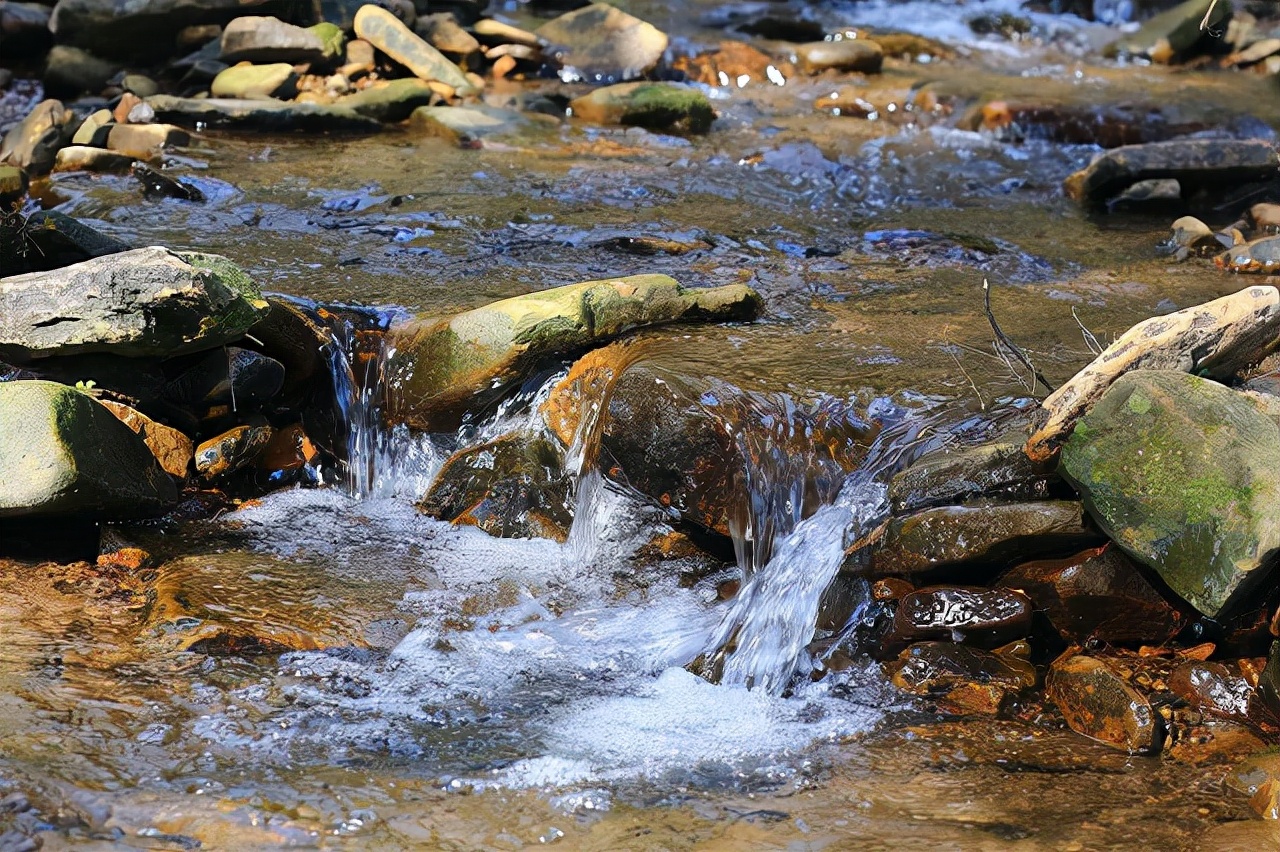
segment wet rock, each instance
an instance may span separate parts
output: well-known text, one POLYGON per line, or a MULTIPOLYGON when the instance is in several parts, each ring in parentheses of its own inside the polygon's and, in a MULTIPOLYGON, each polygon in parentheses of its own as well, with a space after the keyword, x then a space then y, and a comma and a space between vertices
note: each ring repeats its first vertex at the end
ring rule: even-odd
POLYGON ((480 51, 481 46, 476 37, 462 28, 451 13, 444 12, 419 16, 414 27, 415 33, 443 53, 463 57, 480 51))
POLYGON ((305 390, 316 376, 325 384, 326 391, 330 382, 325 354, 332 335, 298 306, 278 297, 267 297, 269 311, 248 333, 259 343, 266 354, 284 366, 285 379, 281 394, 289 400, 305 390))
POLYGON ((1005 573, 998 581, 1000 585, 1023 590, 1047 617, 1054 629, 1066 639, 1081 644, 1093 640, 1114 644, 1138 644, 1161 645, 1178 633, 1187 621, 1143 576, 1134 562, 1113 544, 1080 552, 1066 559, 1025 562, 1005 573))
POLYGON ((857 38, 814 42, 798 45, 794 49, 794 62, 802 73, 813 75, 829 70, 842 72, 879 73, 883 62, 883 53, 880 45, 869 39, 857 38))
POLYGON ((1046 683, 1046 696, 1059 708, 1071 729, 1087 737, 1130 752, 1157 752, 1163 740, 1162 722, 1144 697, 1103 661, 1083 655, 1063 656, 1052 664, 1046 683))
POLYGON ((1252 206, 1248 212, 1258 230, 1273 234, 1280 233, 1280 204, 1260 203, 1252 206))
POLYGON ((611 124, 642 127, 656 131, 675 131, 706 134, 715 118, 715 113, 705 96, 695 89, 674 84, 638 82, 618 84, 597 89, 572 101, 569 106, 572 114, 583 120, 599 124, 611 124))
POLYGON ((873 574, 911 574, 970 563, 999 565, 1034 553, 1059 552, 1088 543, 1096 537, 1085 527, 1083 508, 1079 502, 1062 500, 1012 504, 984 503, 936 508, 892 519, 878 548, 873 552, 871 566, 873 574))
POLYGON ((27 175, 24 171, 16 166, 6 165, 0 165, 0 214, 20 205, 27 193, 29 182, 27 175))
POLYGON ((1238 673, 1234 673, 1223 663, 1203 661, 1188 661, 1181 664, 1171 672, 1167 684, 1170 692, 1187 702, 1192 708, 1201 712, 1247 724, 1258 718, 1261 708, 1254 706, 1255 689, 1246 678, 1238 673))
POLYGON ((187 27, 204 24, 222 24, 247 13, 287 15, 293 5, 287 0, 148 0, 144 3, 124 3, 119 0, 58 0, 49 25, 58 42, 84 48, 104 57, 139 62, 167 57, 176 46, 178 33, 187 27))
POLYGON ((418 504, 418 509, 427 515, 461 525, 473 525, 496 537, 513 538, 541 537, 565 541, 572 521, 572 497, 570 480, 563 470, 560 450, 544 438, 524 433, 511 433, 476 447, 457 452, 447 461, 429 490, 418 504))
POLYGON ((245 16, 234 19, 222 29, 220 60, 231 65, 243 62, 267 64, 286 63, 291 65, 317 63, 326 60, 326 45, 316 32, 284 22, 275 17, 257 16, 245 16))
POLYGON ((1280 753, 1265 753, 1249 758, 1229 772, 1224 781, 1227 787, 1248 797, 1250 806, 1257 814, 1267 820, 1280 820, 1280 753))
POLYGON ((83 146, 69 146, 59 150, 55 162, 53 172, 88 171, 106 173, 127 173, 135 160, 133 156, 102 148, 83 146))
POLYGON ((1029 634, 1031 626, 1032 601, 1021 592, 1006 588, 973 588, 942 586, 922 589, 906 594, 899 602, 888 641, 912 641, 922 639, 947 639, 988 648, 999 647, 1029 634))
POLYGON ((194 455, 194 444, 185 434, 178 430, 155 421, 131 407, 111 401, 99 400, 99 404, 105 407, 123 423, 141 437, 163 469, 172 476, 180 480, 185 479, 194 455))
POLYGON ((539 39, 536 34, 512 25, 492 19, 486 18, 476 22, 472 28, 472 32, 487 44, 495 45, 506 44, 518 44, 533 47, 539 47, 539 39))
POLYGON ((1253 286, 1213 301, 1140 322, 1122 335, 1079 373, 1047 397, 1041 405, 1050 415, 1043 426, 1026 442, 1025 453, 1037 462, 1049 462, 1080 417, 1097 403, 1118 378, 1134 370, 1183 370, 1224 380, 1261 361, 1275 347, 1280 323, 1280 292, 1272 287, 1253 286))
POLYGON ((1232 15, 1232 6, 1229 0, 1219 0, 1215 6, 1211 0, 1189 0, 1152 18, 1135 33, 1122 37, 1108 46, 1105 52, 1110 56, 1136 56, 1162 63, 1181 62, 1199 53, 1216 51, 1221 45, 1220 37, 1213 35, 1224 30, 1232 15), (1201 27, 1212 4, 1213 10, 1209 17, 1207 29, 1201 27))
POLYGON ((185 406, 197 408, 227 405, 234 406, 236 410, 253 410, 275 397, 282 387, 285 379, 285 367, 279 362, 255 351, 232 346, 228 346, 201 355, 195 363, 167 384, 164 392, 166 397, 185 406))
POLYGON ((1173 591, 1205 614, 1215 618, 1247 593, 1247 581, 1280 546, 1280 428, 1243 395, 1211 381, 1180 372, 1142 370, 1124 375, 1078 424, 1062 450, 1060 472, 1078 489, 1091 514, 1110 537, 1157 573, 1173 591))
POLYGON ((1024 453, 1022 440, 999 439, 981 445, 955 448, 945 447, 924 456, 891 480, 889 495, 892 510, 898 514, 975 499, 1034 500, 1045 498, 1058 477, 1034 465, 1024 453))
POLYGON ((689 80, 712 86, 739 88, 749 84, 770 83, 770 70, 785 79, 792 77, 795 71, 791 65, 742 42, 732 41, 721 41, 716 49, 693 56, 681 56, 673 64, 673 68, 684 73, 689 80))
POLYGON ((195 464, 197 472, 206 480, 212 480, 228 476, 253 463, 271 441, 274 431, 268 426, 242 425, 199 444, 195 453, 195 464))
MULTIPOLYGON (((19 273, 51 270, 105 255, 128 251, 130 246, 57 211, 40 211, 27 218, 23 239, 29 244, 20 257, 12 259, 6 258, 5 269, 16 269, 19 273)), ((0 251, 4 247, 0 241, 0 251)))
POLYGON ((65 45, 57 45, 48 53, 43 80, 45 89, 49 94, 61 97, 74 97, 83 93, 95 94, 102 91, 120 71, 120 66, 113 62, 99 58, 82 49, 65 45))
POLYGON ((666 323, 747 320, 754 318, 763 305, 758 295, 748 287, 736 285, 707 289, 686 289, 667 276, 644 275, 564 286, 505 300, 442 320, 421 317, 392 329, 388 339, 395 351, 388 364, 388 375, 396 391, 389 415, 393 421, 425 429, 454 428, 466 410, 494 399, 546 358, 570 354, 605 342, 635 328, 666 323))
POLYGON ((539 27, 535 33, 545 46, 545 54, 555 57, 563 67, 562 78, 579 79, 594 83, 616 83, 641 77, 657 65, 668 45, 668 37, 652 25, 604 3, 594 3, 554 19, 539 27))
POLYGON ((41 175, 49 172, 54 164, 57 151, 68 143, 76 128, 76 121, 73 113, 57 100, 46 100, 39 103, 26 118, 8 132, 0 146, 0 162, 15 166, 32 175, 41 175))
POLYGON ((95 147, 106 147, 107 128, 113 124, 115 120, 112 111, 105 109, 100 109, 89 115, 80 125, 71 139, 71 144, 95 147))
POLYGON ((276 63, 268 65, 243 64, 230 67, 219 73, 213 81, 210 91, 214 98, 242 99, 252 100, 272 98, 292 98, 297 92, 298 76, 291 65, 286 63, 276 63))
POLYGON ((1276 177, 1280 163, 1273 146, 1261 140, 1187 139, 1115 148, 1097 157, 1088 167, 1069 176, 1064 182, 1064 190, 1069 197, 1085 205, 1101 205, 1130 185, 1152 179, 1178 179, 1184 198, 1201 189, 1220 195, 1233 186, 1276 177))
POLYGON ((260 469, 273 474, 294 472, 317 463, 320 457, 320 451, 310 439, 301 424, 293 424, 275 432, 257 460, 257 465, 260 469))
POLYGON ((1034 687, 1037 681, 1035 668, 1019 653, 995 653, 972 647, 939 642, 925 642, 913 645, 902 652, 895 664, 890 666, 892 684, 910 694, 940 698, 961 712, 997 714, 1007 697, 1034 687))
POLYGON ((132 73, 124 75, 120 86, 128 93, 135 95, 139 98, 145 98, 158 93, 160 89, 159 84, 149 77, 141 74, 132 73))
POLYGON ((1273 718, 1280 719, 1280 641, 1271 644, 1264 668, 1259 677, 1257 687, 1257 693, 1263 707, 1271 714, 1273 718))
POLYGON ((203 202, 205 199, 203 194, 197 187, 168 176, 140 162, 134 162, 131 166, 131 173, 142 184, 144 197, 149 199, 170 198, 194 202, 203 202))
POLYGON ((472 107, 427 106, 416 108, 410 117, 410 127, 416 131, 458 144, 468 140, 489 138, 498 139, 511 137, 523 133, 534 125, 531 117, 519 112, 490 106, 479 105, 472 107))
POLYGON ((415 77, 377 83, 352 94, 339 98, 335 103, 368 117, 384 122, 397 122, 408 118, 417 108, 429 105, 436 96, 432 88, 427 82, 415 77))
POLYGON ((158 120, 185 126, 225 126, 270 132, 295 131, 373 132, 380 129, 380 123, 345 107, 321 104, 226 98, 182 98, 158 94, 147 101, 154 109, 158 120))
POLYGON ((460 95, 474 94, 477 89, 460 68, 415 34, 391 13, 374 6, 366 5, 355 16, 354 26, 356 35, 389 56, 425 82, 438 81, 451 87, 460 95))
POLYGON ((190 144, 190 133, 180 128, 165 124, 115 124, 106 129, 106 147, 114 151, 133 156, 138 159, 149 159, 168 147, 181 147, 190 144))
POLYGON ((574 362, 565 378, 560 381, 549 395, 540 412, 550 431, 567 448, 574 444, 579 435, 599 427, 601 417, 608 405, 610 395, 615 385, 623 375, 641 356, 640 349, 623 341, 590 351, 574 362))
POLYGON ((1171 236, 1162 246, 1170 250, 1179 261, 1192 257, 1207 257, 1219 254, 1224 247, 1212 230, 1200 220, 1190 216, 1184 216, 1174 221, 1171 227, 1171 236))
POLYGON ((1271 274, 1280 268, 1280 237, 1270 236, 1248 242, 1231 246, 1227 251, 1215 259, 1215 265, 1228 271, 1240 273, 1271 274))
POLYGON ((49 272, 26 274, 0 279, 0 356, 21 360, 56 355, 99 352, 134 356, 166 356, 212 348, 237 339, 263 315, 267 308, 249 277, 224 258, 214 255, 174 252, 154 247, 108 255, 49 272))
POLYGON ((49 7, 38 3, 20 2, 2 2, 0 6, 0 54, 10 60, 38 58, 49 49, 51 36, 48 30, 50 15, 49 7))
POLYGON ((145 516, 158 513, 177 499, 176 487, 139 436, 88 395, 65 385, 42 381, 0 382, 0 517, 77 514, 83 516, 116 518, 145 516))

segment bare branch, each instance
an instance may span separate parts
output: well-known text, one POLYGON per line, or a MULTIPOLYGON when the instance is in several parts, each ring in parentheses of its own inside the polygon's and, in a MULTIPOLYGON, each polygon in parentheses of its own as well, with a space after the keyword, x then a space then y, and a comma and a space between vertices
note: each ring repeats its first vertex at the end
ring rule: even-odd
MULTIPOLYGON (((984 297, 984 312, 995 335, 999 344, 1004 345, 1015 358, 1028 368, 1035 381, 1037 381, 1052 393, 1055 389, 1035 367, 1029 358, 1012 341, 1000 327, 991 309, 991 290, 988 279, 984 279, 983 283, 984 297)), ((1035 385, 1033 380, 1030 391, 1034 391, 1035 385)))
POLYGON ((1095 356, 1101 354, 1104 348, 1097 339, 1095 335, 1085 326, 1076 313, 1075 307, 1073 305, 1071 312, 1080 329, 1085 342, 1090 350, 1095 356))

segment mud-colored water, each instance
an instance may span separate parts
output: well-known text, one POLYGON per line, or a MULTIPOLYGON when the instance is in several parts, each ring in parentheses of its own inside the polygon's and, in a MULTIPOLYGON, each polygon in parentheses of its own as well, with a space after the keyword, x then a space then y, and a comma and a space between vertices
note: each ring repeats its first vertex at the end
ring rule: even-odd
MULTIPOLYGON (((0 561, 0 795, 21 790, 35 810, 0 820, 43 820, 45 848, 251 849, 281 847, 512 849, 551 843, 582 849, 988 849, 1259 848, 1266 831, 1220 783, 1224 766, 1120 755, 1072 735, 1006 722, 923 728, 873 669, 856 666, 782 697, 699 681, 680 667, 708 643, 723 615, 715 587, 732 566, 654 557, 645 546, 666 517, 588 476, 579 484, 579 522, 567 544, 499 540, 418 517, 411 505, 441 459, 418 441, 363 502, 334 489, 287 492, 215 520, 120 529, 159 558, 141 574, 0 561)), ((1238 290, 1239 280, 1200 263, 1176 264, 1155 252, 1172 218, 1168 210, 1087 216, 1060 195, 1059 183, 1098 149, 1033 138, 1015 144, 959 126, 967 105, 996 97, 1160 113, 1165 123, 1258 134, 1280 125, 1273 82, 1254 75, 1108 66, 1086 57, 1109 33, 1072 18, 1035 17, 1043 37, 1018 43, 974 37, 962 21, 974 10, 1012 7, 1000 2, 828 5, 817 11, 829 23, 900 27, 959 42, 959 58, 927 64, 893 61, 870 83, 828 78, 718 90, 716 131, 696 140, 574 126, 476 151, 394 130, 370 139, 204 135, 172 169, 201 187, 209 202, 145 201, 130 178, 64 174, 41 192, 48 203, 126 241, 226 253, 273 292, 445 314, 540 288, 605 276, 664 271, 694 286, 748 281, 765 295, 768 314, 756 325, 646 331, 648 357, 666 369, 803 400, 827 393, 864 407, 876 396, 927 400, 960 416, 1030 392, 1025 372, 997 355, 981 302, 984 278, 1001 324, 1052 381, 1063 381, 1091 357, 1077 320, 1104 342, 1139 319, 1238 290), (813 105, 848 85, 884 111, 874 120, 831 115, 813 105), (636 254, 625 247, 636 236, 694 244, 685 254, 636 254), (956 106, 951 113, 906 109, 923 87, 956 106)), ((659 3, 629 5, 686 44, 712 44, 723 35, 709 1, 678 15, 659 3)), ((1210 225, 1227 225, 1235 211, 1207 212, 1210 225)))

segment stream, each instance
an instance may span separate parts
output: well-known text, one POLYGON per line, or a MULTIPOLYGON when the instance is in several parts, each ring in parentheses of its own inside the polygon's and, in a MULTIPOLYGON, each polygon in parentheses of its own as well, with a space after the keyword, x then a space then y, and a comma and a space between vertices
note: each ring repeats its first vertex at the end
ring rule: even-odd
MULTIPOLYGON (((567 541, 505 539, 428 518, 414 508, 450 455, 531 422, 562 371, 532 379, 515 398, 449 434, 419 434, 381 424, 379 358, 361 361, 341 333, 330 355, 348 465, 219 515, 123 525, 110 533, 153 554, 156 564, 131 578, 0 558, 0 812, 9 793, 30 799, 46 849, 521 849, 546 845, 596 850, 1233 848, 1229 827, 1250 811, 1221 786, 1221 768, 1124 754, 1073 735, 1000 719, 941 723, 896 694, 873 661, 823 656, 876 618, 865 580, 836 579, 849 545, 888 517, 887 478, 927 450, 966 436, 1037 393, 1023 368, 998 354, 982 304, 985 280, 1001 325, 1052 381, 1063 381, 1093 357, 1082 327, 1105 343, 1137 321, 1238 290, 1238 278, 1157 254, 1172 219, 1164 209, 1090 214, 1062 196, 1060 182, 1100 149, 1030 135, 1016 140, 960 127, 961 112, 918 109, 922 89, 962 103, 1012 93, 1101 110, 1117 105, 1174 123, 1273 139, 1280 115, 1273 79, 1254 74, 1200 73, 1096 58, 1114 29, 1068 15, 1025 13, 1012 1, 815 4, 824 23, 909 29, 958 49, 943 71, 928 62, 895 65, 860 87, 876 118, 833 115, 819 107, 842 86, 820 77, 709 90, 720 116, 713 132, 697 139, 583 125, 476 151, 393 127, 371 138, 202 134, 171 163, 208 201, 144 200, 131 176, 54 174, 38 200, 125 242, 226 254, 267 290, 308 305, 344 306, 377 325, 419 311, 442 316, 555 284, 659 271, 695 287, 747 282, 764 296, 767 312, 756 324, 657 327, 634 335, 648 367, 696 386, 702 406, 739 425, 749 500, 731 525, 733 553, 655 555, 654 539, 679 527, 672 513, 601 474, 587 423, 570 453, 576 511, 567 541), (876 437, 856 471, 822 480, 798 422, 817 411, 873 425, 876 437), (966 23, 977 12, 1030 14, 1035 38, 976 35, 966 23), (646 240, 682 244, 679 253, 648 250, 646 240)), ((724 34, 717 16, 762 3, 619 4, 671 34, 675 45, 714 45, 724 34)), ((5 101, 37 97, 16 83, 5 101)))

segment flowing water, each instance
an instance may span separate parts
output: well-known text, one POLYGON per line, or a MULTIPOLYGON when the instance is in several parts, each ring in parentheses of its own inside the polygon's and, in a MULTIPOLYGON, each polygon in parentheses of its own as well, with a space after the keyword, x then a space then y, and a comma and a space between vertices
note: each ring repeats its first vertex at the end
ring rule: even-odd
MULTIPOLYGON (((43 201, 129 242, 224 252, 269 289, 328 304, 335 397, 341 407, 347 467, 216 518, 112 530, 156 555, 157 565, 138 574, 0 561, 0 820, 41 820, 46 848, 260 848, 513 849, 554 843, 579 849, 1047 849, 1168 848, 1230 848, 1245 806, 1220 788, 1221 768, 1118 755, 1074 737, 1012 722, 924 726, 855 651, 859 626, 875 616, 859 583, 847 582, 836 621, 817 626, 848 545, 884 519, 886 478, 921 452, 991 421, 1003 401, 1029 394, 1026 377, 993 351, 980 288, 990 279, 1000 323, 1055 382, 1091 358, 1076 318, 1104 341, 1143 317, 1232 292, 1239 282, 1199 264, 1174 265, 1154 251, 1172 218, 1163 211, 1089 216, 1062 199, 1057 184, 1097 150, 1036 135, 1013 141, 960 126, 966 103, 999 97, 1041 97, 1054 103, 1160 117, 1162 125, 1272 136, 1280 114, 1270 81, 1244 74, 1185 74, 1087 59, 1110 31, 1067 16, 1033 15, 1037 36, 1017 43, 970 32, 972 14, 1014 10, 1014 2, 874 2, 813 6, 825 24, 896 25, 959 45, 951 64, 896 64, 857 91, 879 109, 873 121, 815 109, 845 83, 804 79, 712 91, 721 120, 705 140, 582 127, 474 152, 396 131, 368 139, 204 135, 174 168, 206 193, 208 204, 144 200, 129 178, 64 174, 43 191, 43 201), (365 333, 408 311, 442 315, 555 284, 642 272, 666 272, 693 286, 748 281, 766 297, 767 315, 754 325, 657 329, 637 335, 638 359, 698 389, 699 405, 737 427, 742 503, 731 518, 734 558, 655 551, 654 542, 675 531, 673 517, 601 475, 595 459, 607 398, 598 399, 567 455, 576 509, 567 541, 506 540, 425 518, 413 508, 451 453, 539 423, 535 413, 557 376, 538 376, 497 411, 449 435, 418 435, 380 425, 382 359, 365 333), (876 436, 849 476, 807 440, 829 421, 876 436), (952 113, 908 109, 923 87, 960 104, 952 113), (682 253, 635 254, 637 237, 681 242, 682 253), (837 646, 854 657, 816 681, 810 673, 837 646), (11 817, 2 801, 14 790, 35 808, 11 817), (718 671, 716 685, 689 670, 718 671)), ((759 15, 759 5, 625 3, 687 45, 715 45, 730 15, 759 15)))

